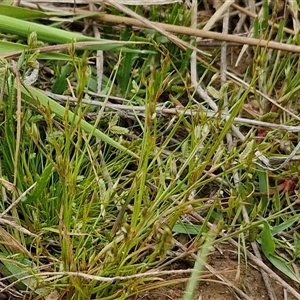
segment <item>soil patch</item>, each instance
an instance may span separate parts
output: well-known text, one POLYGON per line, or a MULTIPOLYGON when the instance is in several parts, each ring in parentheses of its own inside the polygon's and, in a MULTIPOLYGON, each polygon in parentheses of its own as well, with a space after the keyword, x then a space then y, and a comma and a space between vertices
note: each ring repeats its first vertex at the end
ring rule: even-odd
MULTIPOLYGON (((255 300, 269 299, 268 293, 260 272, 257 268, 248 262, 248 266, 243 259, 239 268, 238 261, 238 256, 235 249, 231 246, 226 244, 222 244, 211 253, 207 262, 210 265, 215 269, 234 286, 235 286, 242 290, 250 299, 255 300)), ((199 284, 194 297, 195 300, 230 300, 243 299, 243 297, 237 295, 233 288, 228 286, 216 277, 210 277, 206 276, 199 284)), ((132 300, 136 299, 141 300, 177 300, 182 299, 186 287, 186 283, 180 283, 173 286, 161 288, 144 293, 129 299, 132 300)), ((281 285, 273 280, 270 281, 278 300, 286 299, 291 300, 299 300, 292 295, 285 291, 281 285)), ((283 275, 280 276, 298 291, 299 288, 296 284, 283 275)), ((183 269, 188 265, 185 263, 179 263, 174 265, 174 269, 183 269)), ((165 280, 169 280, 177 278, 180 280, 181 276, 175 275, 177 276, 170 276, 165 280)), ((183 274, 182 278, 186 278, 188 274, 183 274)))

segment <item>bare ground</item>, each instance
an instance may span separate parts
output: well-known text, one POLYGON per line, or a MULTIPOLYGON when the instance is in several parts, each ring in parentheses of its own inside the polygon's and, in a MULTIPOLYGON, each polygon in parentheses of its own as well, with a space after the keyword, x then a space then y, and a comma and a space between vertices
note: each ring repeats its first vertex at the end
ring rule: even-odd
MULTIPOLYGON (((240 264, 240 275, 238 269, 238 256, 235 249, 231 246, 226 244, 215 249, 210 255, 207 263, 215 269, 234 286, 240 289, 252 300, 270 299, 260 271, 254 266, 248 262, 247 266, 243 259, 240 264)), ((199 284, 194 297, 195 300, 230 300, 245 299, 245 298, 236 294, 233 288, 228 286, 215 277, 206 277, 199 284)), ((173 286, 161 288, 144 293, 129 299, 132 300, 176 300, 183 299, 186 284, 180 283, 180 284, 173 286)), ((273 280, 271 280, 272 287, 278 300, 299 300, 292 295, 285 291, 281 285, 273 280)), ((297 284, 288 279, 285 275, 281 274, 279 275, 296 290, 300 288, 297 284)), ((176 269, 182 269, 188 265, 183 262, 173 266, 176 269)), ((181 277, 177 275, 173 277, 168 277, 168 280, 181 277)), ((186 273, 182 277, 187 278, 186 273)), ((270 267, 272 266, 267 263, 270 267)))

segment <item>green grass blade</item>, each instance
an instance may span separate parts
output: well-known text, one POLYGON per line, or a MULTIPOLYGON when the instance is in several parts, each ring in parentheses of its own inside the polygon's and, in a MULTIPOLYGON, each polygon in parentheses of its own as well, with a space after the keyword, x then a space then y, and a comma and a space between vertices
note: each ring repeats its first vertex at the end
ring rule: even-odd
POLYGON ((273 254, 275 251, 275 244, 273 236, 272 236, 270 227, 268 223, 266 222, 264 222, 264 227, 261 236, 261 243, 262 249, 265 255, 268 256, 269 254, 273 254))
POLYGON ((299 215, 295 215, 295 216, 291 218, 284 221, 278 225, 273 227, 271 231, 272 235, 275 235, 279 233, 284 231, 292 226, 294 223, 299 222, 300 218, 300 216, 299 215))
MULTIPOLYGON (((30 290, 34 290, 36 294, 41 294, 47 292, 47 288, 41 288, 37 289, 36 286, 37 287, 39 283, 37 279, 33 277, 29 278, 24 278, 27 276, 33 275, 31 271, 34 264, 33 262, 23 257, 16 257, 13 259, 11 259, 7 257, 8 255, 2 252, 0 252, 0 260, 3 264, 6 270, 7 274, 6 276, 8 276, 12 275, 17 279, 20 281, 16 284, 16 287, 20 289, 24 289, 29 288, 30 290)), ((3 266, 2 269, 3 271, 3 266)))
MULTIPOLYGON (((74 122, 79 123, 81 128, 89 133, 93 133, 94 136, 100 139, 104 142, 123 152, 127 153, 133 157, 138 158, 137 155, 109 137, 84 120, 80 120, 78 116, 74 115, 75 114, 68 110, 68 118, 70 123, 74 122)), ((59 117, 64 118, 65 114, 65 108, 48 97, 40 91, 26 84, 26 89, 22 86, 22 92, 25 97, 27 101, 36 104, 36 100, 32 98, 32 96, 36 97, 41 104, 45 107, 49 106, 51 108, 52 112, 59 116, 59 117)))
POLYGON ((300 280, 298 276, 287 266, 287 262, 286 262, 280 257, 279 256, 270 254, 270 255, 267 256, 268 260, 279 270, 287 276, 296 282, 300 283, 300 280))
MULTIPOLYGON (((28 37, 31 32, 36 32, 38 40, 55 44, 60 43, 58 44, 70 43, 74 41, 93 41, 95 42, 104 41, 103 39, 99 39, 90 37, 77 33, 67 31, 40 24, 38 24, 6 16, 0 14, 0 31, 4 33, 15 34, 24 38, 28 37)), ((116 42, 108 41, 107 44, 98 45, 98 49, 105 51, 119 50, 122 46, 123 51, 126 50, 122 45, 122 42, 116 42)))
POLYGON ((39 196, 42 195, 42 194, 46 187, 48 183, 51 178, 52 170, 53 170, 53 166, 52 164, 48 164, 50 165, 46 166, 41 177, 39 178, 35 187, 31 193, 27 196, 23 202, 23 203, 28 204, 29 204, 37 199, 39 199, 39 196))
POLYGON ((20 51, 21 51, 29 49, 30 48, 26 45, 20 44, 21 43, 16 43, 0 40, 0 55, 9 54, 11 54, 11 52, 20 51))
POLYGON ((15 6, 0 4, 0 9, 1 15, 4 15, 10 17, 26 20, 42 18, 47 18, 55 16, 61 16, 70 15, 70 13, 55 13, 47 12, 36 10, 29 9, 15 6))
MULTIPOLYGON (((259 184, 259 190, 262 194, 263 195, 268 195, 269 191, 268 182, 267 171, 260 169, 257 172, 259 184)), ((269 202, 269 198, 267 196, 263 196, 261 197, 262 209, 262 213, 263 215, 266 211, 268 207, 269 202)))
POLYGON ((197 259, 195 263, 193 271, 189 280, 187 284, 185 292, 183 298, 183 300, 190 300, 194 299, 194 293, 196 289, 199 280, 199 276, 200 276, 205 265, 205 262, 208 256, 212 245, 216 235, 216 233, 212 231, 211 231, 209 232, 208 232, 206 240, 201 249, 198 253, 197 259))
MULTIPOLYGON (((4 58, 7 56, 11 56, 13 52, 22 52, 28 50, 30 50, 29 46, 28 46, 24 44, 16 43, 5 41, 0 40, 0 58, 4 58)), ((55 60, 72 61, 71 57, 68 55, 63 53, 55 52, 49 52, 47 53, 39 53, 37 57, 38 59, 47 60, 55 60)))
POLYGON ((172 230, 173 232, 178 233, 192 235, 197 235, 201 229, 202 227, 202 225, 200 225, 192 224, 179 222, 175 224, 172 230))

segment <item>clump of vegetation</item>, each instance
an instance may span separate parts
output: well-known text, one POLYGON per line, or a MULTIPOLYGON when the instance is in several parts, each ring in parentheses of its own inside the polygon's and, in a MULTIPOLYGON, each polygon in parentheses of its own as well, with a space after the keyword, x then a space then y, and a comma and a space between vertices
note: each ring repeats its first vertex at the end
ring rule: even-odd
MULTIPOLYGON (((278 19, 282 9, 263 4, 260 15, 253 16, 250 10, 244 26, 251 29, 252 38, 241 38, 223 31, 229 28, 234 34, 240 24, 224 10, 224 22, 231 20, 230 27, 214 18, 195 20, 196 8, 177 3, 160 6, 139 6, 127 8, 108 1, 110 5, 91 5, 86 12, 77 7, 71 13, 66 5, 56 10, 0 5, 0 120, 0 181, 1 185, 0 216, 0 291, 15 298, 42 299, 51 296, 56 299, 132 299, 152 290, 188 282, 183 298, 191 300, 200 280, 206 280, 205 267, 244 299, 252 295, 240 274, 243 265, 256 264, 264 273, 264 280, 268 283, 268 275, 277 280, 295 297, 300 297, 292 285, 299 282, 299 202, 298 198, 299 160, 298 91, 300 84, 298 35, 286 27, 292 19, 295 31, 297 25, 294 18, 278 19), (220 247, 227 241, 237 253, 238 266, 235 283, 230 283, 223 272, 217 273, 207 261, 214 247, 220 247), (213 48, 193 36, 205 37, 212 25, 211 38, 239 44, 219 44, 213 48), (235 65, 239 55, 250 58, 251 64, 242 63, 241 75, 235 65), (192 269, 175 266, 179 260, 194 264, 192 269), (229 53, 235 58, 230 67, 229 53), (262 262, 261 255, 270 263, 262 262), (100 7, 104 10, 99 13, 95 10, 100 7)), ((239 6, 231 5, 232 12, 238 12, 239 6)), ((268 294, 275 292, 268 286, 268 294)))

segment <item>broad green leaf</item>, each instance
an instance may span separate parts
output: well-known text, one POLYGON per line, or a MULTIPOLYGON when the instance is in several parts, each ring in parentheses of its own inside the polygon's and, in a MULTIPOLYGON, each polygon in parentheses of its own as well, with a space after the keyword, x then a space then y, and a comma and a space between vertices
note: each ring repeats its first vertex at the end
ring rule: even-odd
POLYGON ((11 5, 1 3, 0 6, 0 14, 18 19, 28 20, 30 19, 47 18, 55 16, 70 15, 70 13, 58 13, 44 12, 40 10, 36 10, 30 9, 14 6, 9 6, 11 5))
POLYGON ((52 92, 58 94, 63 94, 67 86, 67 79, 68 77, 71 73, 74 67, 70 64, 66 63, 61 69, 61 71, 60 73, 55 80, 55 81, 52 88, 52 92))
POLYGON ((282 232, 287 229, 291 227, 295 222, 299 222, 300 221, 300 217, 299 215, 295 215, 295 216, 285 221, 278 225, 273 227, 271 231, 271 232, 273 236, 279 233, 280 232, 282 232))
POLYGON ((33 291, 37 294, 45 293, 47 290, 46 288, 41 288, 37 289, 35 288, 39 285, 38 284, 37 280, 33 277, 29 278, 24 278, 25 277, 33 274, 33 273, 29 271, 33 269, 33 268, 37 269, 35 264, 31 261, 25 258, 17 257, 12 258, 14 259, 10 259, 8 255, 2 252, 0 252, 0 260, 4 266, 2 269, 6 274, 6 276, 13 275, 15 279, 19 279, 21 280, 18 284, 18 285, 20 289, 24 289, 28 288, 33 291), (23 277, 24 279, 22 280, 23 277))
POLYGON ((197 235, 201 229, 202 225, 187 224, 177 223, 176 223, 173 228, 172 231, 177 233, 193 235, 197 235))
POLYGON ((264 253, 267 257, 269 254, 273 254, 275 251, 275 244, 274 239, 271 233, 271 230, 269 224, 265 221, 263 225, 264 225, 263 230, 261 236, 261 246, 264 253))
MULTIPOLYGON (((55 44, 60 43, 68 43, 74 41, 98 41, 102 39, 99 39, 88 37, 78 33, 75 33, 35 23, 17 19, 16 18, 0 15, 0 30, 4 33, 15 34, 22 37, 27 38, 31 32, 36 32, 38 40, 55 44)), ((113 46, 106 47, 102 50, 107 50, 112 49, 113 46)))
POLYGON ((10 42, 6 41, 0 40, 0 55, 5 54, 10 54, 12 52, 18 51, 22 51, 28 49, 28 46, 23 44, 10 42))
POLYGON ((267 255, 268 260, 279 270, 287 276, 293 280, 299 283, 300 283, 300 280, 298 276, 288 267, 287 262, 280 257, 276 255, 272 254, 268 254, 270 255, 267 255))

